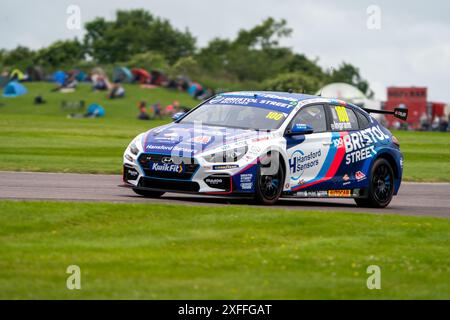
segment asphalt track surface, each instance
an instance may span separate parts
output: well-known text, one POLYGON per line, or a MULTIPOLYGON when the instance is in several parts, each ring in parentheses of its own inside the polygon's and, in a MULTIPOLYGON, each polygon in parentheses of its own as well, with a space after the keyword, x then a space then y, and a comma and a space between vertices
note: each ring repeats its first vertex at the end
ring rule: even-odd
MULTIPOLYGON (((161 199, 150 199, 135 195, 131 189, 118 187, 122 183, 120 175, 105 175, 54 173, 6 172, 0 172, 0 199, 23 200, 94 202, 134 203, 222 206, 251 205, 255 207, 259 207, 244 199, 234 199, 217 197, 167 193, 161 199)), ((390 214, 450 217, 450 183, 403 183, 398 196, 394 198, 390 205, 384 209, 378 209, 358 208, 352 199, 282 199, 276 205, 264 208, 274 208, 300 211, 305 210, 330 211, 362 212, 382 214, 390 214)))

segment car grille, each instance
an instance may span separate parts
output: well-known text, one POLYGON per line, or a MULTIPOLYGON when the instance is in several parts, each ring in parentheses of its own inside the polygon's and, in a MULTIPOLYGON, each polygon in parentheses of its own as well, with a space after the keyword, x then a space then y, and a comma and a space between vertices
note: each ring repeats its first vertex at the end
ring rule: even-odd
POLYGON ((138 161, 142 168, 146 177, 150 177, 168 179, 190 180, 195 172, 196 172, 199 166, 198 161, 194 158, 181 158, 173 159, 170 155, 158 154, 148 154, 144 153, 139 156, 138 161), (157 171, 151 170, 151 165, 156 164, 162 166, 166 164, 169 165, 174 163, 179 164, 183 167, 181 172, 166 171, 157 171))
POLYGON ((169 191, 192 192, 198 192, 200 188, 198 183, 190 181, 181 181, 167 180, 155 179, 147 177, 142 177, 139 182, 139 187, 169 191))

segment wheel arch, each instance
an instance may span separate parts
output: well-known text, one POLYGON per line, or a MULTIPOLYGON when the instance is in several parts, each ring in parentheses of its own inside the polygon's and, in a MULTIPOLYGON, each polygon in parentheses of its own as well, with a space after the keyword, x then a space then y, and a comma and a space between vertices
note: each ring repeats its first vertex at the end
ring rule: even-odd
POLYGON ((395 155, 388 151, 386 151, 378 154, 374 159, 371 165, 371 169, 372 168, 376 160, 380 159, 384 159, 385 160, 390 164, 394 174, 394 194, 395 196, 398 192, 400 187, 402 176, 402 170, 400 167, 395 155))
POLYGON ((400 171, 394 156, 390 153, 388 152, 385 152, 381 153, 376 157, 372 163, 372 167, 376 160, 381 159, 385 159, 391 166, 394 174, 394 178, 396 179, 400 179, 401 175, 400 176, 400 171))

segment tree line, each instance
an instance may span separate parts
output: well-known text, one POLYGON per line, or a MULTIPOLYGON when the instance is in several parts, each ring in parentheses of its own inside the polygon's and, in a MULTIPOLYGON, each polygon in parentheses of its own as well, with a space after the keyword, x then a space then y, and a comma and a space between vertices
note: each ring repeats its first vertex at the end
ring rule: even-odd
POLYGON ((83 39, 59 40, 42 49, 34 50, 21 46, 11 50, 0 50, 0 68, 25 68, 32 65, 42 67, 46 70, 85 68, 101 65, 106 68, 117 65, 150 69, 156 69, 166 72, 169 76, 186 75, 207 86, 232 90, 243 89, 293 90, 312 94, 325 84, 335 82, 344 82, 354 85, 369 96, 373 95, 368 82, 362 78, 358 68, 349 63, 343 62, 337 67, 326 71, 320 67, 317 60, 311 60, 303 54, 295 52, 290 48, 281 46, 279 41, 292 35, 292 31, 285 20, 266 19, 251 29, 241 29, 233 39, 213 38, 205 47, 199 48, 196 43, 196 38, 187 30, 181 31, 172 26, 168 20, 157 17, 147 11, 141 9, 137 10, 117 11, 115 19, 110 21, 100 17, 85 23, 86 34, 83 39))

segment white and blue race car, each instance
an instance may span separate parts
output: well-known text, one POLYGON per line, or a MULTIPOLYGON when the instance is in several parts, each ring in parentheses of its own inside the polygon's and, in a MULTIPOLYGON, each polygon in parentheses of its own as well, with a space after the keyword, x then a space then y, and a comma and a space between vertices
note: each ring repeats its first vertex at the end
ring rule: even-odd
MULTIPOLYGON (((133 189, 137 194, 148 197, 160 197, 166 192, 179 192, 211 195, 240 196, 251 197, 263 204, 273 204, 281 197, 316 198, 354 198, 358 206, 385 207, 398 192, 402 178, 403 160, 398 140, 369 113, 376 110, 367 110, 339 100, 301 94, 278 92, 232 92, 217 95, 184 114, 177 114, 173 123, 152 129, 137 136, 128 146, 124 154, 123 175, 124 185, 133 189)), ((382 111, 404 120, 407 116, 407 109, 395 109, 394 112, 382 111)))

